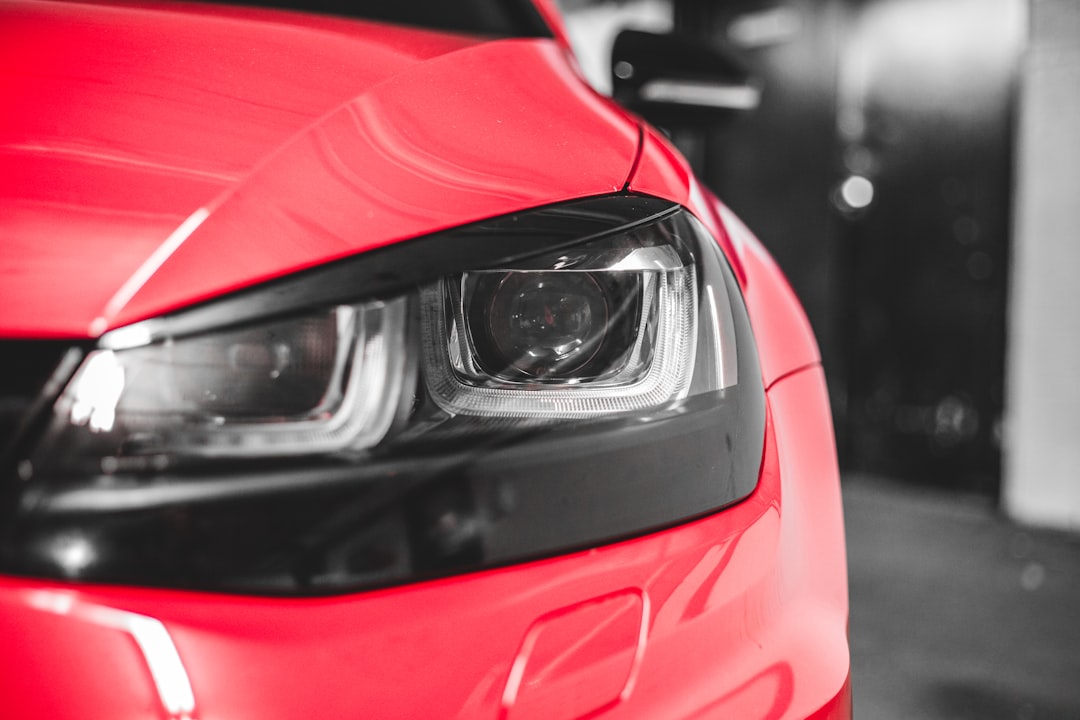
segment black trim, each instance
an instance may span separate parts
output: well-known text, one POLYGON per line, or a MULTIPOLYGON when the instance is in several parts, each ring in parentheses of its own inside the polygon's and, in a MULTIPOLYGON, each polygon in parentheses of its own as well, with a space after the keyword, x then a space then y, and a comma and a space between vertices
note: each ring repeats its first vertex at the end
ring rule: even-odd
POLYGON ((325 14, 354 19, 375 21, 445 32, 461 33, 478 36, 553 38, 553 32, 530 0, 455 0, 451 2, 427 0, 310 0, 301 3, 296 0, 230 0, 229 5, 242 5, 325 14))
MULTIPOLYGON (((360 466, 271 472, 253 479, 249 493, 223 500, 204 494, 179 503, 165 501, 193 481, 183 478, 158 478, 142 497, 148 507, 126 511, 95 512, 92 491, 82 494, 89 507, 78 510, 72 494, 29 496, 17 531, 4 546, 3 565, 7 572, 64 577, 50 554, 56 543, 78 536, 92 544, 97 559, 92 569, 78 576, 80 580, 262 594, 315 595, 346 592, 486 568, 594 546, 666 527, 721 509, 748 495, 756 485, 763 441, 764 403, 753 392, 731 390, 678 403, 642 424, 637 418, 505 439, 496 447, 474 448, 467 452, 434 452, 421 460, 397 458, 360 466)), ((237 478, 205 476, 196 481, 205 485, 237 478)), ((111 491, 101 487, 102 500, 111 491)))
POLYGON ((0 484, 0 527, 7 525, 20 491, 18 478, 20 460, 32 449, 32 445, 46 428, 51 414, 51 408, 90 347, 92 343, 55 340, 0 340, 0 357, 4 366, 0 372, 0 480, 9 480, 0 484))

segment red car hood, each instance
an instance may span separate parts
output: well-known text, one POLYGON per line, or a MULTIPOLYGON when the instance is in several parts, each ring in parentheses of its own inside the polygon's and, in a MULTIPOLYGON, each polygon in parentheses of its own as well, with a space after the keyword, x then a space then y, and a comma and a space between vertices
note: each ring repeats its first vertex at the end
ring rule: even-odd
POLYGON ((85 337, 297 270, 417 235, 545 203, 617 190, 626 180, 638 145, 635 123, 579 82, 554 41, 506 40, 492 42, 316 16, 201 6, 116 6, 17 2, 0 5, 0 166, 0 337, 85 337))

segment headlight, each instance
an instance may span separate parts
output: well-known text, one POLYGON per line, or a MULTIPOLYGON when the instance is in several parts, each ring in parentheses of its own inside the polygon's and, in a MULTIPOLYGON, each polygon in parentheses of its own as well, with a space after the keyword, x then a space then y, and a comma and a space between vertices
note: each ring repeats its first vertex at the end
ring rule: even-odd
POLYGON ((123 347, 142 335, 138 326, 104 336, 101 349, 92 351, 57 403, 52 456, 98 461, 105 472, 145 469, 147 457, 160 468, 174 456, 239 457, 307 454, 373 446, 386 435, 402 391, 404 299, 391 302, 340 306, 315 314, 205 335, 158 341, 135 347, 123 347))
POLYGON ((53 403, 43 430, 23 454, 9 528, 0 547, 3 565, 16 571, 193 587, 290 591, 342 589, 503 562, 627 536, 717 509, 748 494, 756 482, 764 431, 764 405, 753 345, 737 288, 711 237, 689 213, 657 199, 624 195, 586 200, 509 217, 377 251, 176 314, 109 332, 88 354, 53 403), (91 545, 93 562, 70 566, 72 542, 91 545))

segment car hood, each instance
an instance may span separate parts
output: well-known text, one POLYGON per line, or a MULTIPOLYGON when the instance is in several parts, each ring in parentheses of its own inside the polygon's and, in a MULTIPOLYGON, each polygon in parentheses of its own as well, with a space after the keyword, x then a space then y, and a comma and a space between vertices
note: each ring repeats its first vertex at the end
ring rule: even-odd
POLYGON ((0 337, 86 337, 298 270, 400 240, 546 203, 618 190, 626 181, 639 143, 636 124, 581 83, 558 44, 545 40, 488 41, 301 14, 194 6, 111 6, 19 2, 0 5, 0 93, 6 108, 0 119, 0 269, 3 280, 0 337))

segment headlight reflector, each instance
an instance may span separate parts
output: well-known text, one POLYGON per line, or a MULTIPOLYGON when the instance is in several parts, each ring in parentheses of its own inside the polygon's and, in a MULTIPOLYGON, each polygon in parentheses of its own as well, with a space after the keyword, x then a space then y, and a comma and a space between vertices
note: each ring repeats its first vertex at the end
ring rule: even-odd
POLYGON ((575 377, 579 373, 588 374, 586 369, 605 344, 614 319, 609 317, 626 305, 633 305, 636 298, 631 295, 624 299, 602 285, 592 273, 522 272, 467 273, 461 282, 466 324, 476 355, 477 364, 494 377, 510 381, 557 382, 575 377))
POLYGON ((664 220, 572 249, 539 256, 512 268, 497 268, 445 279, 423 290, 422 330, 426 377, 433 400, 448 413, 503 418, 562 418, 589 417, 650 407, 684 396, 692 379, 697 333, 697 278, 692 252, 664 220))

